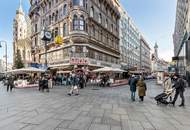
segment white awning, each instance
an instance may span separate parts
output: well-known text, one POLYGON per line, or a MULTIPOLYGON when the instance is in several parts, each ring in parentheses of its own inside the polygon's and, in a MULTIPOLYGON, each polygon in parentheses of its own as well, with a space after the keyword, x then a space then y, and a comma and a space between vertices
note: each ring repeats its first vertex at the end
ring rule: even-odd
POLYGON ((28 68, 14 69, 16 70, 7 71, 7 73, 19 74, 26 73, 30 73, 35 72, 33 73, 41 72, 42 73, 46 71, 47 70, 41 69, 40 69, 32 67, 26 67, 28 68))
POLYGON ((121 73, 126 71, 118 68, 107 67, 103 67, 105 68, 102 68, 98 69, 92 71, 94 72, 110 72, 121 73))

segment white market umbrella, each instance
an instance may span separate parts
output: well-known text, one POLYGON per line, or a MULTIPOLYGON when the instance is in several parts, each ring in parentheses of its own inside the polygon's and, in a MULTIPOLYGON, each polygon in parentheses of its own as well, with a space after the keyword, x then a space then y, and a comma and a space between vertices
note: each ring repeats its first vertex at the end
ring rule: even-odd
POLYGON ((60 71, 56 72, 59 74, 63 73, 64 74, 71 73, 71 71, 60 71))
POLYGON ((26 67, 28 68, 24 68, 12 70, 7 72, 8 73, 13 73, 17 74, 28 73, 35 72, 33 73, 38 72, 42 73, 46 71, 47 70, 41 69, 40 69, 32 67, 26 67))
POLYGON ((94 72, 108 72, 112 71, 113 68, 109 67, 103 67, 105 68, 101 68, 94 70, 92 71, 94 72))
POLYGON ((121 73, 126 72, 126 71, 119 68, 114 68, 112 72, 121 73))
POLYGON ((94 72, 110 72, 121 73, 126 71, 118 68, 107 67, 103 67, 105 68, 102 68, 98 69, 92 71, 94 72))

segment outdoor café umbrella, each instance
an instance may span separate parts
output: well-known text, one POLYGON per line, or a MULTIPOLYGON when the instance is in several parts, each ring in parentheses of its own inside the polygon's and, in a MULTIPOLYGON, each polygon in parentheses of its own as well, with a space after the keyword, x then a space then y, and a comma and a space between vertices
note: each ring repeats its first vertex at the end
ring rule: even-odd
POLYGON ((15 69, 16 70, 7 71, 8 75, 10 73, 16 74, 29 73, 33 73, 31 72, 37 73, 38 72, 42 73, 46 71, 47 70, 41 69, 40 69, 32 67, 26 67, 28 68, 15 69))
POLYGON ((98 69, 92 71, 95 72, 111 72, 120 73, 125 72, 125 71, 119 68, 105 67, 98 69))

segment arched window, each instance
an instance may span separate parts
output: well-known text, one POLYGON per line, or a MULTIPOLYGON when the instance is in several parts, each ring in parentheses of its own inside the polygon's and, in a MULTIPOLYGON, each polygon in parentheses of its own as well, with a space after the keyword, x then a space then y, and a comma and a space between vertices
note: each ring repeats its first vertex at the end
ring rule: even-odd
POLYGON ((56 12, 55 18, 55 22, 57 22, 58 18, 58 9, 56 12))
POLYGON ((99 13, 98 22, 101 23, 102 23, 102 17, 101 13, 99 13))
POLYGON ((51 25, 51 21, 52 19, 51 15, 49 15, 49 25, 51 25))
POLYGON ((29 50, 27 56, 29 62, 30 60, 30 52, 29 50))
POLYGON ((54 22, 55 17, 55 13, 53 13, 52 16, 52 22, 54 22))
POLYGON ((92 26, 92 31, 91 29, 92 36, 96 37, 95 36, 95 28, 93 24, 92 26))
POLYGON ((80 18, 79 27, 80 25, 79 29, 82 31, 84 31, 85 25, 84 15, 83 17, 81 14, 80 18))
POLYGON ((63 15, 66 15, 67 13, 67 5, 65 4, 63 8, 63 15))
POLYGON ((22 56, 23 59, 21 60, 25 60, 25 51, 24 49, 22 53, 23 57, 22 56))
POLYGON ((111 24, 111 32, 113 32, 113 24, 111 24))
POLYGON ((90 12, 90 17, 94 17, 94 9, 95 8, 91 7, 90 12))
POLYGON ((74 15, 73 20, 73 30, 78 30, 78 19, 77 15, 74 15))
POLYGON ((105 27, 108 28, 108 20, 106 19, 105 23, 105 27))
POLYGON ((78 6, 80 1, 81 0, 73 0, 73 6, 78 6))
POLYGON ((66 36, 67 34, 67 28, 66 23, 64 23, 63 28, 63 36, 66 36))
POLYGON ((85 7, 85 0, 80 0, 80 4, 79 2, 80 6, 85 7))

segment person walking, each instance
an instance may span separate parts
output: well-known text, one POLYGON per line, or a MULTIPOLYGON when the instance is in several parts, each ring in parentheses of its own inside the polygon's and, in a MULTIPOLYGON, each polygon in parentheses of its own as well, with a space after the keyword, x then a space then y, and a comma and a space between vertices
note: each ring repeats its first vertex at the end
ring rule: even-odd
POLYGON ((11 76, 8 77, 7 92, 8 92, 10 89, 11 93, 14 86, 14 78, 11 76))
POLYGON ((144 101, 144 96, 146 96, 146 91, 147 89, 146 84, 141 76, 137 83, 138 90, 138 94, 140 101, 144 102, 142 101, 144 101))
POLYGON ((82 90, 84 87, 84 79, 82 73, 79 77, 79 86, 82 90))
POLYGON ((130 89, 131 93, 131 100, 134 101, 135 101, 136 85, 137 81, 137 78, 136 80, 135 75, 132 75, 132 76, 129 80, 130 89))
POLYGON ((182 78, 181 77, 177 78, 179 77, 177 76, 174 77, 178 80, 177 81, 174 85, 174 86, 176 90, 176 91, 173 101, 170 103, 174 104, 172 105, 175 106, 175 103, 179 95, 180 95, 181 99, 181 104, 178 106, 181 107, 185 106, 185 101, 184 94, 186 85, 186 81, 182 78))
POLYGON ((70 80, 71 84, 71 88, 69 93, 67 94, 70 96, 74 93, 74 89, 76 91, 75 95, 79 95, 79 91, 78 87, 79 83, 79 78, 74 74, 76 73, 72 72, 70 80))

